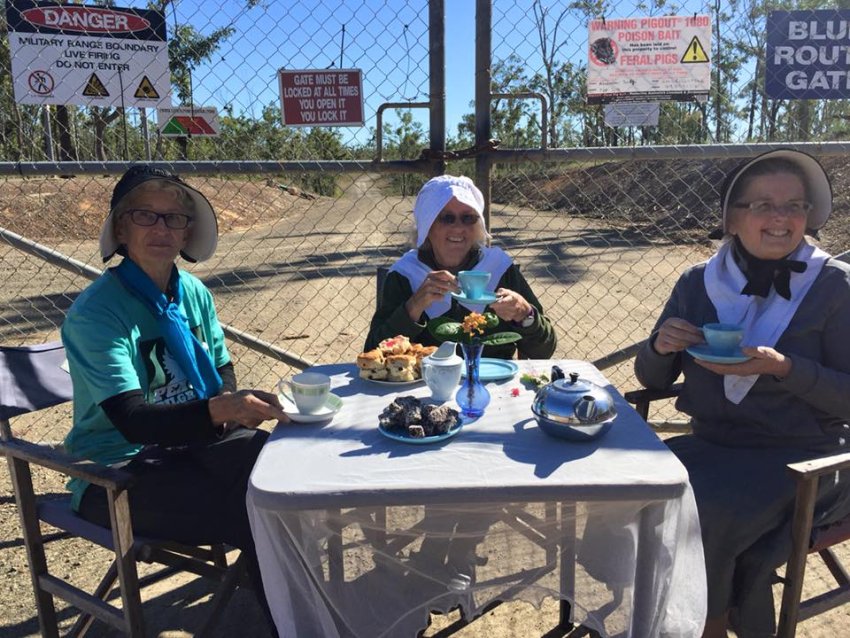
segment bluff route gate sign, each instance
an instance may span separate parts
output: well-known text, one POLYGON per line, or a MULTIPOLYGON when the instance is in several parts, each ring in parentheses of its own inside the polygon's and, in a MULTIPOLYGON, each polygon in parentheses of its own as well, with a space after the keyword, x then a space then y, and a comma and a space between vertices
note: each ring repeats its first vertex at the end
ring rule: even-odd
POLYGON ((774 11, 767 16, 767 56, 765 87, 767 96, 776 99, 841 99, 850 98, 850 9, 838 10, 774 11))
POLYGON ((161 13, 151 10, 98 7, 27 0, 7 0, 6 9, 15 99, 20 104, 73 104, 85 106, 144 107, 170 107, 170 79, 165 21, 161 13))

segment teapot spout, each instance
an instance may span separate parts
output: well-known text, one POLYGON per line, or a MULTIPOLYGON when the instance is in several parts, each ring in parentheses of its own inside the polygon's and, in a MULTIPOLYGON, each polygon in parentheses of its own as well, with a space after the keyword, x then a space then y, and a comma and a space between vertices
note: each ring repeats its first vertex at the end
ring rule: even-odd
POLYGON ((444 341, 438 348, 431 356, 432 358, 437 359, 448 359, 455 355, 456 351, 456 342, 450 341, 444 341))

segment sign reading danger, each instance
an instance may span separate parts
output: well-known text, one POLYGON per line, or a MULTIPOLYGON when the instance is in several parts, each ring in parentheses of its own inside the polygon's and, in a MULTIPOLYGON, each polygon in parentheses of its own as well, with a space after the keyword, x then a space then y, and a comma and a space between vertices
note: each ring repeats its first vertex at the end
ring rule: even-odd
POLYGON ((604 103, 620 101, 691 100, 707 97, 710 86, 710 59, 711 29, 709 16, 705 15, 592 20, 589 24, 587 98, 588 103, 604 103))
POLYGON ((162 14, 152 10, 66 4, 36 0, 8 0, 6 6, 15 100, 23 104, 76 104, 86 106, 146 107, 170 106, 170 81, 165 22, 162 14))
POLYGON ((362 75, 361 69, 317 70, 282 70, 278 72, 280 89, 282 122, 288 126, 362 126, 364 122, 362 75))

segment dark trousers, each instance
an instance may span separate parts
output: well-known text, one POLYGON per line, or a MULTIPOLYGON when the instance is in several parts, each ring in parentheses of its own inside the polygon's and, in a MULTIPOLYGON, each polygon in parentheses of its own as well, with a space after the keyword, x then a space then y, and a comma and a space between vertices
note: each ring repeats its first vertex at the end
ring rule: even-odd
MULTIPOLYGON (((134 475, 135 480, 128 492, 133 531, 137 534, 196 545, 222 543, 239 548, 245 557, 246 566, 258 599, 274 634, 273 625, 264 593, 246 509, 247 482, 255 461, 268 436, 265 431, 239 428, 229 432, 219 439, 177 447, 148 446, 132 459, 116 466, 134 475)), ((111 527, 104 488, 92 485, 84 493, 79 513, 85 519, 105 527, 111 527)))

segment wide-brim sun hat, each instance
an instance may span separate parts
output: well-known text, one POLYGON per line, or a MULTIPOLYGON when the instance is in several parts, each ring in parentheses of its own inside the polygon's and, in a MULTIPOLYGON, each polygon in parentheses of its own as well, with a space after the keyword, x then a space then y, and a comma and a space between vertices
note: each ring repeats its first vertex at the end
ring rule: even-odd
POLYGON ((453 197, 460 202, 471 207, 478 215, 483 226, 484 199, 482 193, 468 177, 460 176, 442 175, 431 179, 423 185, 418 194, 414 207, 414 215, 417 233, 417 247, 421 246, 427 238, 431 227, 440 212, 453 197))
POLYGON ((218 235, 217 219, 213 208, 208 199, 201 193, 187 184, 178 176, 161 169, 145 165, 135 165, 126 171, 114 188, 110 204, 110 211, 102 227, 99 240, 100 251, 103 261, 107 262, 118 250, 120 246, 115 234, 116 209, 119 203, 140 185, 153 180, 162 180, 179 186, 193 202, 195 209, 188 241, 180 253, 183 258, 191 262, 200 262, 209 259, 216 251, 218 235))
POLYGON ((808 195, 813 207, 807 218, 807 229, 815 231, 823 227, 832 212, 833 198, 832 186, 828 176, 818 160, 806 153, 792 149, 779 149, 764 153, 737 166, 726 178, 721 189, 722 222, 724 232, 728 231, 727 224, 727 213, 731 203, 730 198, 738 180, 757 164, 770 159, 783 159, 791 162, 798 166, 805 176, 808 195))

